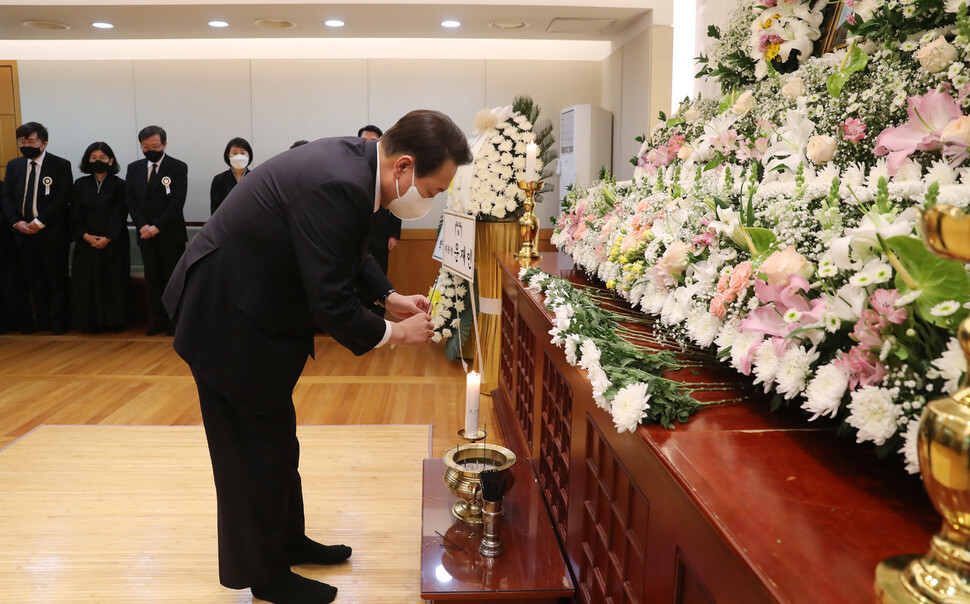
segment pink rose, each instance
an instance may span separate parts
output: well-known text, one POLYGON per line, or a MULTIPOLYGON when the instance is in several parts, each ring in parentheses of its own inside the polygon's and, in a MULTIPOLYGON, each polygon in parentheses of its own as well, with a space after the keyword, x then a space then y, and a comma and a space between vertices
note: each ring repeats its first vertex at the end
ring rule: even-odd
POLYGON ((844 140, 855 143, 857 143, 865 137, 866 125, 863 121, 857 118, 849 118, 839 124, 840 129, 842 132, 844 140))
POLYGON ((730 276, 729 287, 734 292, 739 293, 749 285, 753 272, 753 264, 749 261, 745 261, 734 267, 730 276))
POLYGON ((722 320, 726 315, 726 310, 724 302, 719 293, 711 300, 709 308, 710 314, 722 320))
POLYGON ((774 285, 787 283, 791 275, 798 274, 806 279, 811 276, 814 270, 811 264, 801 255, 797 252, 794 246, 790 245, 785 249, 771 254, 764 262, 761 267, 761 272, 766 275, 766 282, 770 285, 774 285))
POLYGON ((687 255, 693 250, 692 246, 678 240, 670 244, 663 255, 664 264, 671 273, 678 273, 684 270, 687 266, 688 262, 687 255))

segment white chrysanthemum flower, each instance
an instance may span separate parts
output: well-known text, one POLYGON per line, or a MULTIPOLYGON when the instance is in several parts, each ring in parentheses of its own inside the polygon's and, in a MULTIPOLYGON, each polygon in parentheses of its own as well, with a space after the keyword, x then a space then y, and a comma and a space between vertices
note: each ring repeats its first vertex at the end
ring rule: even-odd
POLYGON ((554 324, 560 329, 565 330, 569 328, 574 311, 572 307, 568 305, 562 305, 557 307, 556 306, 554 324))
POLYGON ((458 313, 460 313, 464 311, 465 307, 464 301, 462 300, 458 300, 455 304, 455 308, 458 313))
POLYGON ((912 418, 907 424, 904 433, 904 443, 899 452, 903 455, 906 465, 906 469, 908 473, 913 474, 919 473, 918 437, 919 431, 920 417, 912 418))
POLYGON ((732 318, 721 325, 715 340, 718 352, 721 352, 730 347, 731 347, 739 332, 737 328, 739 321, 737 318, 732 318))
POLYGON ((705 348, 711 346, 718 334, 721 323, 719 319, 702 309, 698 309, 693 311, 688 319, 687 326, 688 331, 691 337, 698 346, 705 348))
POLYGON ((580 352, 581 354, 579 362, 580 367, 589 371, 593 367, 599 367, 600 352, 595 343, 595 341, 590 338, 586 338, 582 343, 580 347, 580 352))
POLYGON ((834 417, 839 408, 844 394, 848 387, 849 377, 844 371, 830 363, 819 368, 805 391, 805 401, 802 405, 803 409, 813 414, 810 420, 816 419, 820 416, 834 417))
POLYGON ((624 387, 618 391, 612 402, 611 412, 615 426, 620 433, 635 431, 641 420, 645 417, 649 404, 648 383, 636 383, 624 387))
POLYGON ((927 187, 935 181, 941 186, 957 184, 957 174, 946 160, 936 160, 926 172, 925 183, 927 187))
POLYGON ((961 306, 958 302, 952 300, 948 300, 933 306, 930 310, 930 315, 938 317, 946 317, 950 316, 959 310, 960 310, 961 306))
POLYGON ((442 336, 439 332, 435 331, 432 335, 432 342, 434 343, 438 343, 442 340, 442 336))
POLYGON ((567 336, 563 345, 567 362, 573 366, 577 366, 577 358, 576 353, 580 340, 578 335, 571 334, 567 336))
POLYGON ((734 339, 731 345, 731 366, 747 376, 750 373, 741 369, 742 364, 747 357, 751 348, 757 345, 763 341, 763 336, 760 332, 748 331, 740 331, 734 339))
POLYGON ((753 366, 753 372, 756 377, 754 384, 764 384, 764 389, 767 394, 779 367, 779 360, 774 344, 769 340, 761 345, 755 355, 753 366))
POLYGON ((896 433, 902 410, 900 406, 895 404, 894 400, 899 390, 895 388, 889 389, 874 386, 864 386, 852 393, 848 408, 850 413, 847 419, 847 423, 858 430, 857 442, 861 443, 870 441, 879 446, 896 433))
POLYGON ((461 323, 461 318, 457 318, 451 321, 451 328, 453 329, 457 329, 459 328, 461 323))
POLYGON ((444 329, 443 329, 441 333, 444 338, 448 338, 451 337, 452 333, 453 333, 451 329, 446 328, 444 329))
POLYGON ((938 373, 946 382, 943 387, 944 394, 953 394, 959 388, 962 377, 967 371, 967 367, 966 358, 959 344, 958 338, 951 338, 948 342, 946 351, 944 351, 940 358, 932 361, 932 365, 938 373))
POLYGON ((598 365, 587 373, 592 388, 592 393, 597 406, 605 410, 609 411, 610 407, 610 403, 605 399, 604 394, 612 385, 604 371, 598 365))
POLYGON ((790 399, 804 390, 805 386, 805 380, 813 364, 819 358, 819 352, 814 349, 806 350, 801 346, 793 346, 786 351, 779 363, 779 368, 775 378, 777 385, 776 389, 779 393, 784 394, 786 399, 790 399))

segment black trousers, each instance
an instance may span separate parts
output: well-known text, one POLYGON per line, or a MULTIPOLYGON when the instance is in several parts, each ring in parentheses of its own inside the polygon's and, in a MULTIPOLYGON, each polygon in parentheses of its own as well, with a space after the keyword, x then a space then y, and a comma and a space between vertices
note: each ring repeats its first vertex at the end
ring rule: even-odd
POLYGON ((68 290, 69 286, 68 269, 69 243, 62 234, 53 230, 49 233, 42 232, 32 235, 17 234, 17 251, 23 276, 27 285, 31 315, 31 325, 36 328, 51 328, 56 331, 66 330, 69 325, 68 290))
POLYGON ((204 425, 212 463, 217 497, 219 569, 221 585, 238 589, 265 584, 280 578, 289 570, 289 549, 305 535, 305 523, 301 479, 298 471, 299 457, 295 411, 291 398, 280 402, 269 413, 254 413, 244 404, 228 399, 198 376, 194 375, 198 389, 204 425))
POLYGON ((185 241, 174 233, 167 235, 159 235, 154 238, 140 241, 140 246, 145 272, 146 294, 149 318, 152 326, 162 329, 166 328, 168 324, 168 317, 162 305, 161 298, 169 279, 185 249, 185 241))

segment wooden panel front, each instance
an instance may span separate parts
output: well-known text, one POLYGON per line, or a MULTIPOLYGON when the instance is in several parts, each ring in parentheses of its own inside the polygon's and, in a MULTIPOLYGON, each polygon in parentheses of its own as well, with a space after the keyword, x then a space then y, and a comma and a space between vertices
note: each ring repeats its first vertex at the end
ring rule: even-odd
POLYGON ((582 538, 583 560, 578 581, 578 590, 582 602, 589 604, 610 602, 636 604, 647 601, 645 586, 648 575, 646 560, 650 504, 634 483, 631 477, 597 426, 587 417, 586 464, 586 492, 583 503, 584 519, 582 538))
POLYGON ((569 477, 571 446, 573 393, 569 383, 558 369, 547 350, 543 355, 540 439, 539 449, 540 455, 537 471, 537 478, 552 516, 555 527, 562 543, 566 541, 568 522, 569 492, 569 477))
MULTIPOLYGON (((536 349, 537 345, 536 335, 530 330, 521 328, 516 331, 515 352, 515 390, 513 394, 513 403, 516 417, 526 441, 528 450, 532 451, 534 442, 533 431, 535 412, 536 349)), ((520 326, 524 325, 524 321, 519 317, 516 322, 520 326)))

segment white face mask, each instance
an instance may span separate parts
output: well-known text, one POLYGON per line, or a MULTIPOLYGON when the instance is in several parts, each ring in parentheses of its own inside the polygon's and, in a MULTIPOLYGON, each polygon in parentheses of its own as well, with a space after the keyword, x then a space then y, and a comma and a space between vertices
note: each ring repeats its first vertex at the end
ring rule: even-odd
POLYGON ((238 169, 243 169, 247 167, 249 163, 250 159, 248 155, 242 154, 232 155, 229 159, 230 163, 233 168, 238 169))
POLYGON ((402 196, 399 187, 399 179, 395 178, 396 190, 398 197, 390 202, 388 206, 389 211, 395 216, 403 220, 413 220, 421 218, 428 213, 435 197, 427 198, 423 198, 415 185, 415 175, 414 166, 412 163, 412 184, 402 196))

